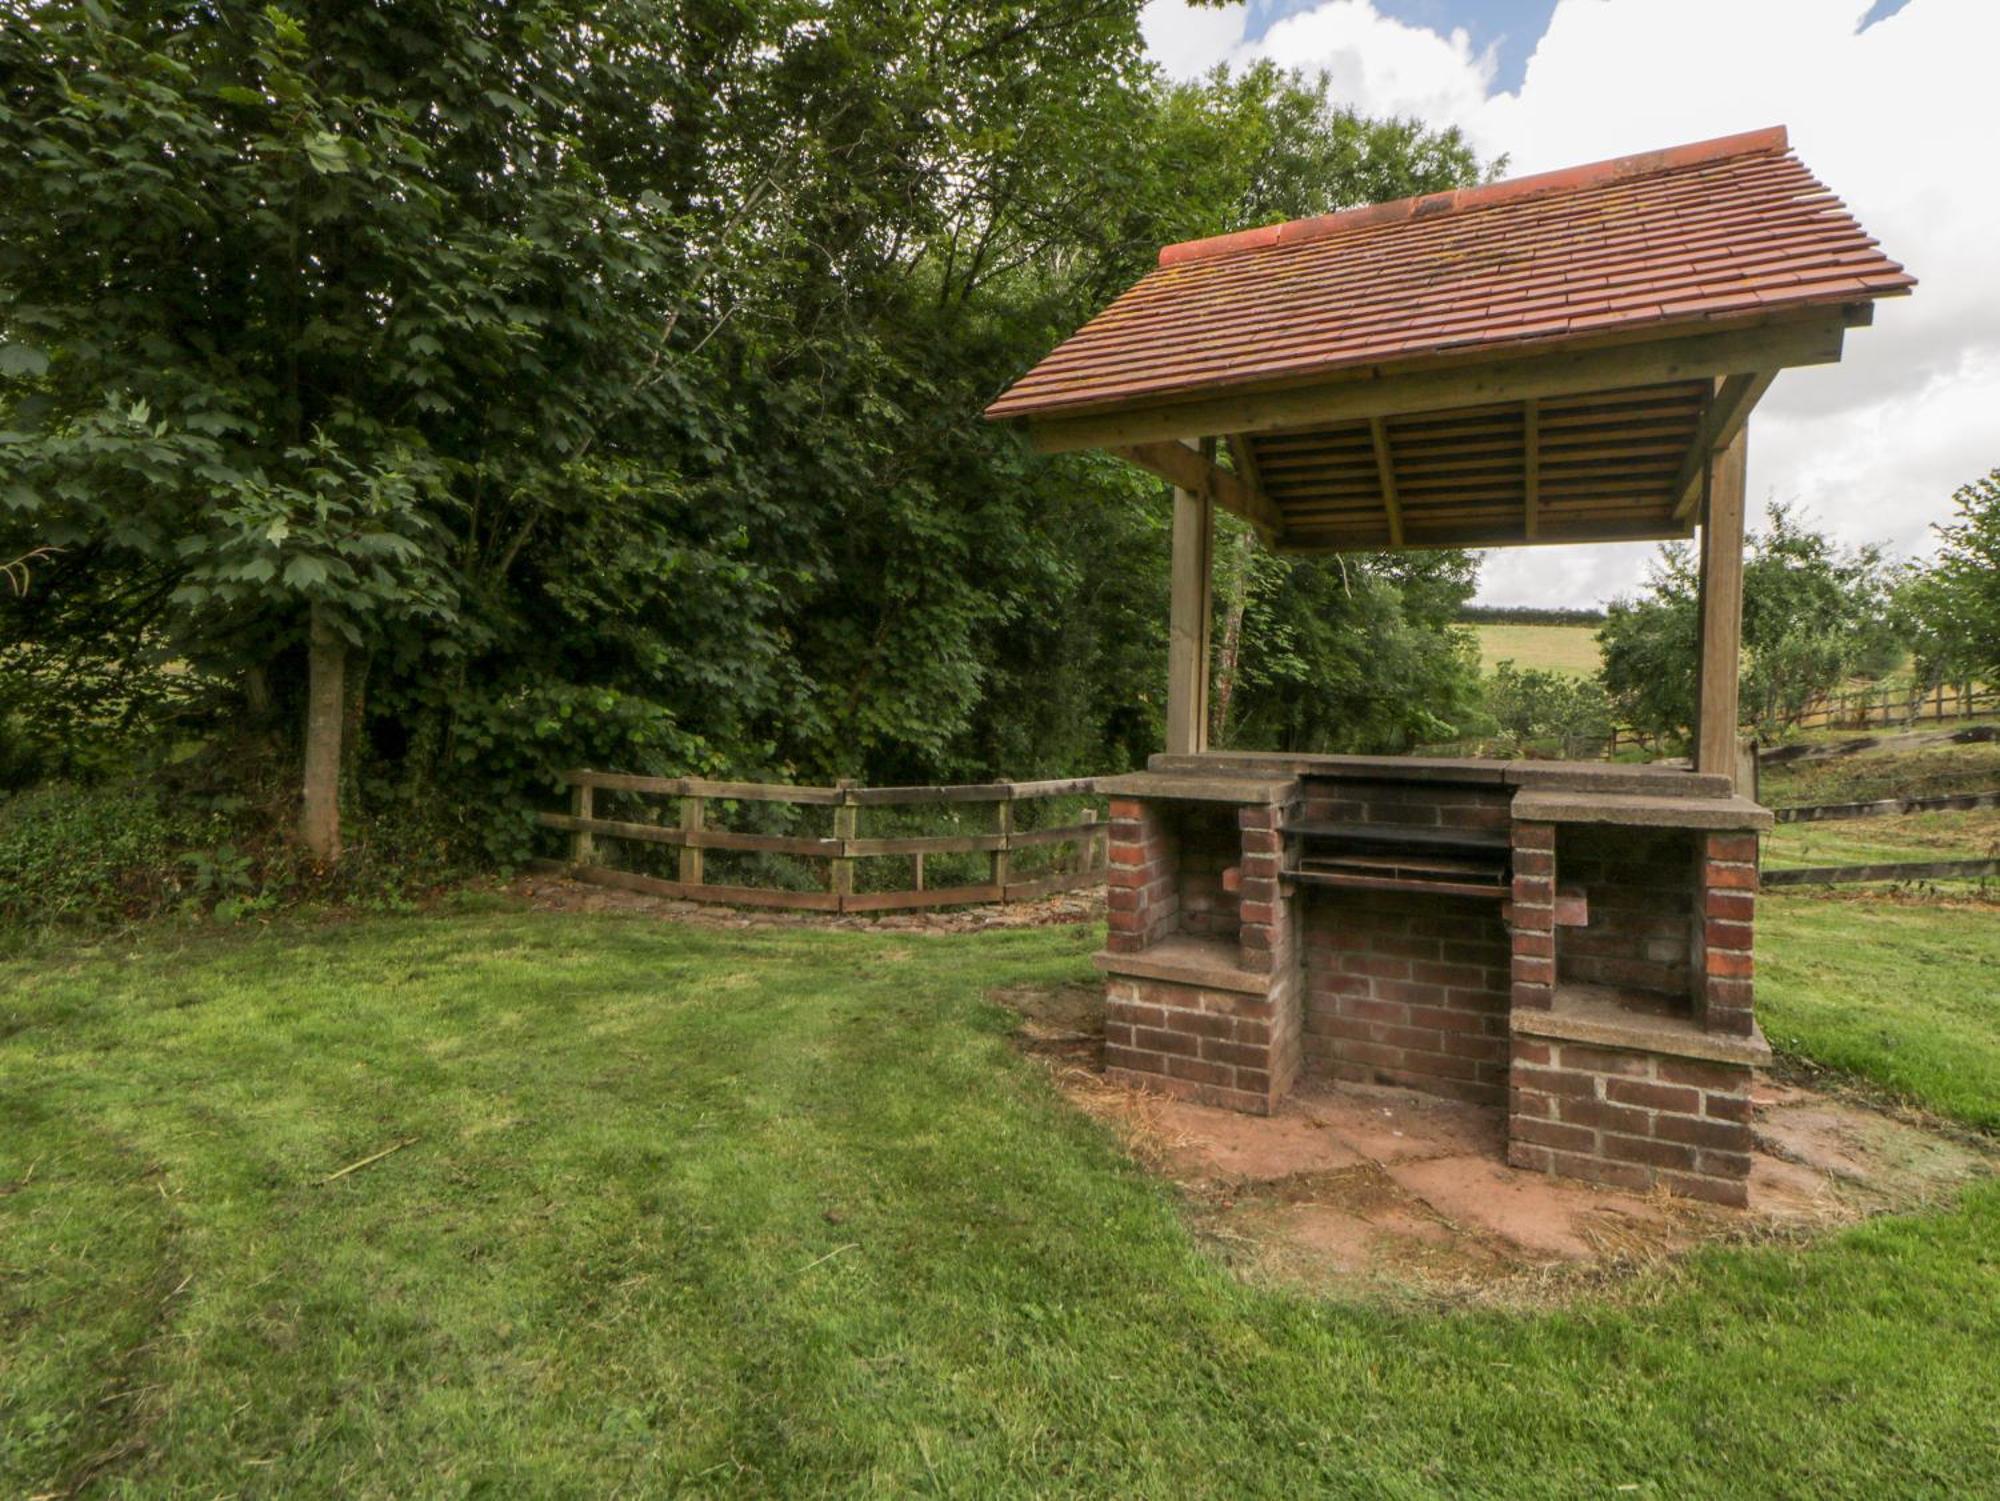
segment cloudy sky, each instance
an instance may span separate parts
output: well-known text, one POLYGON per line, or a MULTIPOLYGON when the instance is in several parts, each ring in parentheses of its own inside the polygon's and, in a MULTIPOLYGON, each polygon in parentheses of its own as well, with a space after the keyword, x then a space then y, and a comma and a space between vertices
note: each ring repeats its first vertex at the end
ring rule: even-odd
MULTIPOLYGON (((1921 282, 1914 296, 1878 305, 1875 327, 1850 331, 1842 365, 1785 372, 1752 421, 1749 483, 1753 504, 1790 498, 1846 542, 1879 541, 1904 554, 1923 553, 1955 487, 2000 465, 2000 194, 1991 185, 2000 118, 1995 112, 1994 58, 2000 57, 2000 0, 1318 0, 1258 0, 1217 9, 1151 0, 1143 22, 1153 55, 1179 77, 1260 57, 1330 74, 1340 97, 1365 112, 1402 114, 1461 127, 1486 158, 1506 154, 1511 176, 1776 124, 1788 125, 1798 155, 1921 282)), ((1598 603, 1643 581, 1651 545, 1512 549, 1488 554, 1481 597, 1495 603, 1598 603)))

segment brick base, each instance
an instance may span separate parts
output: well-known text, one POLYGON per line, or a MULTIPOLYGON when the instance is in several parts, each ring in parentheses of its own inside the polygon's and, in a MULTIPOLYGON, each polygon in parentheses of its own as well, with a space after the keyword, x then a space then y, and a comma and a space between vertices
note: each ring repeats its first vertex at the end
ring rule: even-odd
POLYGON ((1339 1081, 1399 1085, 1482 1104, 1504 1103, 1508 1065, 1508 936, 1493 903, 1461 898, 1414 898, 1407 893, 1317 892, 1305 901, 1305 1052, 1310 1072, 1339 1081))
POLYGON ((1264 1115, 1293 1087, 1299 1068, 1299 1029, 1295 987, 1289 976, 1276 976, 1268 994, 1259 995, 1114 974, 1107 979, 1105 1075, 1114 1082, 1157 1089, 1206 1104, 1264 1115))
POLYGON ((1683 1196, 1736 1207, 1747 1205, 1752 1145, 1751 1068, 1559 1041, 1516 1038, 1512 1048, 1508 1160, 1513 1166, 1638 1190, 1661 1188, 1683 1196))

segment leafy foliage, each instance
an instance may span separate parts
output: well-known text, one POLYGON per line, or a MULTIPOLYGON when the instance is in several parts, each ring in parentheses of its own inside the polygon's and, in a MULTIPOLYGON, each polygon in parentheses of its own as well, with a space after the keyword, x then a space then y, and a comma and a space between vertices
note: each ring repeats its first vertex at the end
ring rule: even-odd
POLYGON ((1477 644, 1471 631, 1453 623, 1476 582, 1476 562, 1462 554, 1420 553, 1356 556, 1337 564, 1253 554, 1246 602, 1243 660, 1225 743, 1287 750, 1347 752, 1398 749, 1451 738, 1479 704, 1477 644))
MULTIPOLYGON (((911 780, 1119 769, 1158 745, 1166 611, 1165 532, 1154 483, 1101 456, 1036 460, 977 416, 996 391, 1145 267, 1159 243, 1467 181, 1479 168, 1458 135, 1342 111, 1325 84, 1268 68, 1169 85, 1143 61, 1134 0, 949 5, 425 0, 413 5, 50 1, 0 23, 0 558, 60 546, 27 595, 1 600, 0 715, 30 743, 13 775, 98 773, 89 738, 156 723, 180 741, 243 725, 297 744, 308 613, 321 612, 350 642, 351 781, 363 807, 414 807, 446 791, 497 856, 525 849, 524 810, 566 761, 653 771, 911 780)), ((1409 708, 1456 653, 1429 573, 1270 563, 1258 607, 1277 630, 1242 698, 1242 734, 1349 746, 1398 744, 1417 729, 1409 708)))
MULTIPOLYGON (((1811 529, 1787 505, 1772 506, 1767 529, 1750 533, 1743 578, 1743 637, 1742 718, 1768 736, 1857 671, 1894 659, 1900 652, 1888 609, 1893 578, 1877 547, 1841 550, 1824 534, 1811 529)), ((1684 738, 1691 732, 1696 704, 1699 627, 1697 561, 1692 548, 1674 543, 1662 548, 1645 597, 1614 601, 1598 637, 1604 654, 1603 683, 1622 719, 1642 733, 1684 738)))
POLYGON ((1929 565, 1913 569, 1896 592, 1896 619, 1910 640, 1920 680, 1926 684, 1975 681, 2000 682, 2000 468, 1954 492, 1956 520, 1938 527, 1941 547, 1929 565))
POLYGON ((1548 745, 1565 756, 1589 754, 1609 736, 1613 721, 1609 698, 1600 682, 1542 669, 1517 667, 1512 660, 1501 660, 1484 686, 1486 708, 1505 743, 1518 750, 1548 745))

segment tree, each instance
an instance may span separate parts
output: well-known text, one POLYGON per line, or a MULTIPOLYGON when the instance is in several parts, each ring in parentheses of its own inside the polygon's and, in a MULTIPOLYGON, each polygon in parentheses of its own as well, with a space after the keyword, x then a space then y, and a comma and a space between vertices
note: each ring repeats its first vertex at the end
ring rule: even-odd
MULTIPOLYGON (((1898 650, 1888 618, 1892 576, 1877 547, 1843 550, 1782 504, 1770 507, 1768 528, 1750 534, 1743 576, 1743 636, 1742 717, 1768 736, 1865 665, 1878 663, 1898 650)), ((1614 601, 1597 638, 1603 653, 1602 681, 1624 721, 1643 733, 1684 739, 1691 733, 1697 693, 1699 576, 1692 548, 1672 543, 1662 549, 1644 597, 1614 601)))
POLYGON ((1948 682, 2000 681, 2000 468, 1958 489, 1953 496, 1956 520, 1936 527, 1941 544, 1935 559, 1910 571, 1896 595, 1896 620, 1910 640, 1920 682, 1927 686, 1948 682))
POLYGON ((1477 708, 1479 693, 1476 639, 1454 621, 1476 586, 1477 559, 1459 553, 1356 554, 1331 562, 1252 553, 1232 720, 1218 743, 1302 752, 1392 751, 1456 737, 1477 708))
MULTIPOLYGON (((1099 455, 1038 460, 977 416, 996 391, 1148 265, 1159 243, 1469 180, 1479 166, 1459 136, 1341 110, 1325 84, 1268 68, 1171 85, 1143 59, 1134 0, 798 7, 787 0, 414 0, 411 4, 48 0, 0 20, 0 557, 61 544, 30 597, 0 600, 0 710, 35 740, 34 765, 69 771, 110 722, 161 720, 218 744, 244 724, 272 725, 297 771, 305 842, 332 855, 338 789, 408 817, 432 808, 500 856, 523 853, 554 770, 592 761, 638 771, 917 780, 1113 769, 1156 747, 1167 590, 1157 483, 1099 455)), ((1398 613, 1415 594, 1365 563, 1374 633, 1420 655, 1434 620, 1398 613)), ((1290 619, 1344 575, 1321 562, 1271 571, 1264 607, 1290 619)), ((1295 672, 1369 673, 1397 668, 1305 628, 1295 672)), ((1412 727, 1388 715, 1362 722, 1393 738, 1412 727)))
POLYGON ((1542 669, 1521 669, 1511 660, 1501 660, 1485 684, 1485 707, 1503 739, 1516 751, 1552 742, 1563 756, 1577 755, 1582 747, 1600 744, 1611 734, 1612 722, 1610 702, 1600 682, 1542 669))

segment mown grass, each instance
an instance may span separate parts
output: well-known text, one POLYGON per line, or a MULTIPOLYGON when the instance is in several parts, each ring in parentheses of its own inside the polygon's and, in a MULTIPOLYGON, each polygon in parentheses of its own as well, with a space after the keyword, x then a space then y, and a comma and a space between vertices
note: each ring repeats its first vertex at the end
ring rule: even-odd
POLYGON ((1484 623, 1473 626, 1479 641, 1481 671, 1490 673, 1500 661, 1512 659, 1518 668, 1547 670, 1577 677, 1595 676, 1601 665, 1601 653, 1595 638, 1596 625, 1524 625, 1484 623))
POLYGON ((1767 867, 1834 866, 1898 862, 1990 859, 2000 855, 2000 807, 1900 815, 1861 819, 1778 823, 1764 839, 1763 857, 1767 867))
MULTIPOLYGON (((1239 1283, 1193 1244, 1173 1200, 1015 1054, 988 987, 1087 978, 1092 928, 919 938, 814 931, 693 929, 633 918, 500 914, 277 930, 252 939, 152 940, 0 967, 0 1490, 147 1495, 455 1495, 762 1494, 1583 1496, 1977 1494, 2000 1488, 1992 1351, 2000 1345, 2000 1192, 1985 1187, 1947 1213, 1872 1223, 1820 1244, 1717 1249, 1567 1311, 1427 1310, 1332 1303, 1239 1283), (332 1171, 404 1140, 405 1148, 331 1183, 332 1171)), ((1899 989, 1908 944, 1937 941, 1929 927, 1854 948, 1884 1012, 1925 1027, 1940 986, 1899 989)), ((1912 1075, 1909 1093, 1976 1118, 2000 1101, 2000 1084, 1961 1062, 1912 1075)), ((1788 1033, 1816 1052, 1840 1030, 1809 1001, 1796 954, 1771 960, 1788 1033)), ((1771 901, 1771 949, 1819 945, 1816 913, 1771 901)), ((1982 938, 1950 951, 1968 993, 1995 960, 1982 938)))
POLYGON ((1949 742, 1913 750, 1863 753, 1763 768, 1759 780, 1759 799, 1768 806, 1785 807, 1879 800, 1898 796, 1925 797, 2000 789, 2000 742, 1953 744, 1949 742))
POLYGON ((1768 895, 1760 901, 1757 1000, 1760 1021, 1774 1047, 1845 1072, 1916 1105, 1989 1130, 2000 1130, 2000 906, 1910 903, 1850 896, 1768 895))

